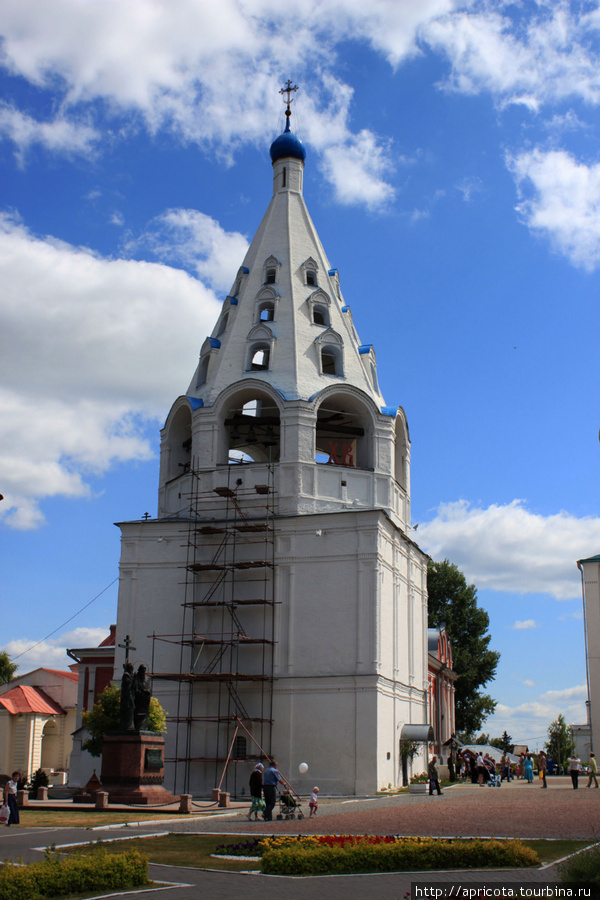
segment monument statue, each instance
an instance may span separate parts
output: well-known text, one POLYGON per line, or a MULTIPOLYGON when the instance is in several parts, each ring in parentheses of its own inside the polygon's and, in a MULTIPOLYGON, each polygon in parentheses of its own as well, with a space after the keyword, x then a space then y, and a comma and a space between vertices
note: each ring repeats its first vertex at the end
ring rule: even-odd
POLYGON ((135 713, 133 688, 134 682, 134 673, 133 666, 130 662, 126 662, 123 666, 124 672, 121 681, 120 712, 119 729, 122 731, 134 731, 134 713, 135 713))
POLYGON ((151 684, 150 679, 146 673, 146 667, 142 664, 138 668, 133 679, 134 724, 136 732, 147 730, 148 724, 148 719, 151 696, 151 684))

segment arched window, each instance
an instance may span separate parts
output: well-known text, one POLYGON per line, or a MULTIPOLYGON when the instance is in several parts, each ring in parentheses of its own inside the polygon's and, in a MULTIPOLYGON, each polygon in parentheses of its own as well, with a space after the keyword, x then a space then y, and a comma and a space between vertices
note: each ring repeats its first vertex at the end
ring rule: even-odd
POLYGON ((264 322, 273 321, 275 317, 275 305, 273 301, 267 301, 259 304, 259 320, 264 322))
POLYGON ((228 311, 220 317, 215 337, 220 337, 225 331, 227 327, 229 315, 228 311))
POLYGON ((325 397, 318 408, 315 435, 315 462, 348 467, 371 468, 373 464, 373 440, 374 428, 372 411, 360 400, 353 395, 342 392, 336 392, 325 397))
POLYGON ((205 384, 207 380, 210 357, 207 355, 202 357, 199 364, 196 382, 196 388, 198 388, 205 384))
POLYGON ((321 349, 321 368, 322 374, 326 375, 343 376, 343 364, 341 347, 332 345, 324 345, 321 349))
POLYGON ((266 271, 265 284, 272 284, 276 283, 276 268, 268 268, 266 271))
POLYGON ((313 307, 313 323, 318 325, 325 326, 330 326, 329 311, 326 306, 319 304, 315 304, 313 307))
POLYGON ((183 405, 175 413, 168 427, 169 462, 168 479, 172 479, 189 472, 191 465, 191 446, 192 442, 191 431, 191 411, 187 405, 183 405))
POLYGON ((224 422, 227 434, 227 454, 229 463, 241 463, 278 461, 280 456, 280 420, 279 409, 274 400, 267 394, 250 387, 235 396, 227 405, 224 416, 224 422))
POLYGON ((404 490, 408 492, 409 488, 410 446, 407 424, 402 410, 400 409, 397 414, 395 425, 395 446, 394 475, 395 479, 404 490))
POLYGON ((267 345, 256 345, 251 348, 250 357, 250 364, 249 369, 252 371, 265 371, 269 369, 270 355, 270 347, 267 345))
POLYGON ((317 285, 318 264, 311 256, 302 263, 301 269, 304 276, 304 281, 306 285, 313 286, 317 285))

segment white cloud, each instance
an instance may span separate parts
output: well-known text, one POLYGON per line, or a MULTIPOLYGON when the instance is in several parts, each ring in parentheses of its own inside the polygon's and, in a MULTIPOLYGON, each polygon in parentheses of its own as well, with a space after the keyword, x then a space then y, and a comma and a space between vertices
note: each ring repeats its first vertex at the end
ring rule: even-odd
POLYGON ((99 131, 87 124, 69 121, 60 113, 54 120, 47 122, 38 121, 5 103, 0 103, 0 135, 12 141, 18 149, 18 157, 23 162, 24 152, 32 146, 38 144, 55 153, 87 156, 91 155, 100 137, 99 131))
POLYGON ((600 75, 597 53, 589 39, 588 24, 577 8, 570 9, 569 2, 541 1, 525 12, 514 4, 509 11, 504 3, 476 2, 423 25, 422 36, 433 49, 448 56, 453 71, 446 87, 465 93, 488 92, 501 103, 520 103, 536 111, 543 104, 576 97, 592 104, 600 103, 600 75))
POLYGON ((520 499, 506 505, 493 505, 487 508, 472 507, 466 500, 443 504, 438 508, 437 515, 432 521, 420 524, 419 543, 436 560, 448 558, 464 572, 467 579, 481 589, 514 592, 518 594, 533 593, 549 594, 559 600, 581 597, 581 583, 576 561, 597 552, 600 541, 600 518, 578 518, 565 512, 544 516, 529 511, 520 499))
POLYGON ((534 629, 539 627, 537 623, 532 619, 527 620, 516 621, 512 627, 515 630, 523 630, 534 629))
POLYGON ((516 743, 526 742, 533 748, 541 749, 545 742, 549 725, 558 718, 559 713, 563 715, 567 723, 580 724, 586 722, 586 711, 587 689, 585 685, 578 685, 559 691, 548 691, 543 693, 536 699, 512 707, 499 702, 494 713, 485 723, 485 730, 493 736, 499 736, 505 729, 516 743))
POLYGON ((65 670, 74 662, 66 653, 67 648, 75 648, 96 647, 109 635, 109 626, 105 628, 91 628, 81 627, 39 642, 23 637, 13 639, 1 647, 18 666, 16 673, 17 677, 30 671, 41 667, 65 670))
POLYGON ((231 287, 233 278, 243 259, 248 248, 248 240, 239 232, 226 232, 215 220, 200 212, 190 209, 171 209, 151 222, 147 232, 129 248, 147 247, 163 262, 170 263, 179 262, 196 271, 199 278, 209 283, 214 290, 225 291, 231 287))
MULTIPOLYGON (((118 461, 148 458, 152 451, 145 429, 150 421, 155 430, 158 418, 164 416, 173 398, 186 389, 201 342, 212 329, 220 308, 211 290, 184 272, 153 263, 103 258, 83 248, 32 235, 18 221, 0 217, 0 281, 3 287, 0 314, 0 467, 3 476, 1 514, 13 528, 32 528, 44 521, 36 501, 53 496, 82 497, 88 493, 86 478, 90 472, 102 472, 118 461)), ((211 265, 208 251, 205 264, 211 265)))
POLYGON ((535 682, 531 680, 527 679, 525 680, 523 680, 522 684, 527 687, 533 687, 535 686, 535 682))
POLYGON ((526 225, 532 230, 548 237, 557 250, 577 265, 591 271, 600 265, 600 164, 587 165, 576 160, 565 151, 555 150, 546 152, 537 149, 508 158, 507 163, 515 179, 522 199, 517 209, 526 225))

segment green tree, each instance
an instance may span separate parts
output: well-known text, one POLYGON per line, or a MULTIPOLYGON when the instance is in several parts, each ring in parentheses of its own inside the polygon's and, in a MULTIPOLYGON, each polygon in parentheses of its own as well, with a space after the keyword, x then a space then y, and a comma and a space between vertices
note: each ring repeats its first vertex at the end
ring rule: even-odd
POLYGON ((505 730, 500 738, 492 738, 489 742, 492 746, 504 752, 510 752, 513 745, 512 738, 505 730))
MULTIPOLYGON (((102 744, 104 736, 107 732, 119 730, 120 718, 120 702, 121 688, 117 685, 109 685, 99 696, 92 710, 82 713, 82 726, 89 732, 90 738, 83 742, 82 748, 95 757, 99 757, 102 752, 102 744)), ((162 733, 166 731, 166 713, 156 698, 152 697, 150 703, 148 722, 148 730, 157 733, 162 733)))
POLYGON ((568 758, 571 756, 575 749, 575 744, 571 730, 568 727, 562 714, 559 714, 558 719, 551 723, 548 729, 548 740, 545 745, 547 755, 551 757, 558 766, 565 766, 568 758))
POLYGON ((491 696, 480 691, 486 684, 494 679, 500 654, 489 649, 491 637, 488 633, 489 615, 477 605, 477 592, 474 585, 467 585, 465 577, 456 566, 446 559, 441 562, 430 562, 428 566, 429 627, 445 627, 452 643, 453 665, 458 677, 455 686, 456 708, 456 731, 474 733, 494 710, 496 703, 491 696))
POLYGON ((10 682, 13 678, 18 667, 16 663, 11 662, 9 655, 3 650, 0 654, 0 684, 4 684, 10 682))

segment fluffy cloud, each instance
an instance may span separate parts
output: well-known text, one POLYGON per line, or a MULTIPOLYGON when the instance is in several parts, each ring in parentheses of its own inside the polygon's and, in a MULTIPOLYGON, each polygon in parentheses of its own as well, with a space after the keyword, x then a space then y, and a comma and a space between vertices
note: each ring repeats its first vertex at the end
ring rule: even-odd
POLYGON ((532 230, 548 237, 558 251, 570 259, 574 264, 591 271, 600 264, 600 164, 588 165, 578 161, 564 151, 555 150, 545 152, 538 149, 508 158, 508 165, 514 176, 521 196, 521 201, 517 208, 525 224, 532 230))
MULTIPOLYGON (((505 730, 511 735, 513 741, 529 743, 530 747, 541 749, 546 739, 548 726, 562 713, 568 723, 580 724, 586 722, 586 710, 587 690, 586 685, 578 685, 559 691, 546 691, 537 698, 512 707, 499 703, 493 715, 485 722, 485 730, 494 736, 499 735, 505 730)), ((524 685, 531 684, 524 681, 524 685)))
MULTIPOLYGON (((154 263, 108 259, 52 239, 36 237, 14 219, 0 218, 0 279, 4 288, 0 313, 0 463, 5 497, 0 514, 15 528, 35 527, 43 519, 36 501, 49 496, 84 496, 87 492, 86 473, 104 471, 115 462, 149 457, 151 450, 145 427, 164 415, 174 396, 186 389, 200 345, 216 319, 220 308, 213 293, 185 272, 154 263)), ((219 247, 205 251, 205 264, 220 272, 219 247)), ((219 230, 215 223, 208 222, 208 230, 219 230)))
POLYGON ((162 261, 181 262, 184 266, 195 270, 199 278, 211 285, 214 290, 227 291, 232 286, 232 278, 241 264, 248 247, 248 240, 238 232, 225 232, 217 222, 201 212, 190 209, 171 209, 153 221, 144 236, 130 246, 130 250, 142 247, 147 248, 162 261))
POLYGON ((34 145, 41 145, 52 152, 88 156, 92 153, 100 137, 99 132, 87 124, 70 121, 62 115, 48 122, 38 121, 9 105, 1 102, 0 107, 0 134, 9 139, 15 144, 20 161, 23 162, 25 151, 34 145))
POLYGON ((446 87, 465 93, 489 92, 502 104, 519 103, 537 111, 543 104, 576 97, 590 104, 600 103, 600 74, 597 55, 589 35, 589 20, 567 2, 542 1, 524 12, 516 6, 511 7, 509 16, 506 4, 479 2, 432 20, 423 27, 423 36, 432 48, 448 57, 453 71, 446 87))
POLYGON ((516 621, 512 627, 515 630, 523 630, 534 629, 538 627, 537 623, 532 619, 527 620, 516 621))
POLYGON ((600 101, 600 66, 589 34, 598 25, 592 14, 583 15, 568 3, 541 2, 524 11, 500 2, 445 0, 376 0, 368 5, 351 0, 326 5, 315 0, 291 0, 283 6, 273 0, 224 1, 218 4, 205 0, 181 0, 176 4, 138 0, 85 5, 75 0, 26 0, 0 5, 1 62, 10 73, 24 78, 37 87, 57 92, 56 119, 43 123, 20 111, 6 106, 0 116, 0 132, 15 142, 21 152, 36 141, 60 152, 88 153, 97 140, 93 126, 80 117, 108 115, 126 130, 142 122, 151 133, 164 129, 210 148, 228 162, 241 142, 262 143, 282 108, 274 88, 285 72, 294 71, 303 88, 295 125, 301 124, 340 203, 361 203, 373 208, 386 204, 393 196, 388 173, 394 168, 390 142, 365 128, 355 133, 351 127, 352 88, 334 75, 338 47, 349 40, 366 44, 396 67, 428 48, 448 58, 452 69, 449 86, 466 93, 488 92, 501 103, 520 102, 536 110, 543 104, 575 96, 592 105, 600 101))
POLYGON ((26 638, 16 638, 1 647, 8 656, 19 665, 16 676, 25 674, 30 671, 41 667, 65 670, 73 661, 68 657, 66 652, 67 648, 75 648, 96 647, 109 635, 109 626, 105 628, 87 628, 83 627, 62 633, 55 638, 43 640, 35 643, 26 638))
POLYGON ((544 516, 530 512, 520 500, 505 505, 493 505, 487 508, 472 507, 466 500, 441 505, 432 521, 420 524, 419 542, 434 559, 448 558, 464 572, 467 579, 479 588, 518 593, 544 593, 561 600, 581 597, 581 583, 575 560, 596 554, 600 541, 600 519, 590 517, 579 519, 565 512, 544 516))

